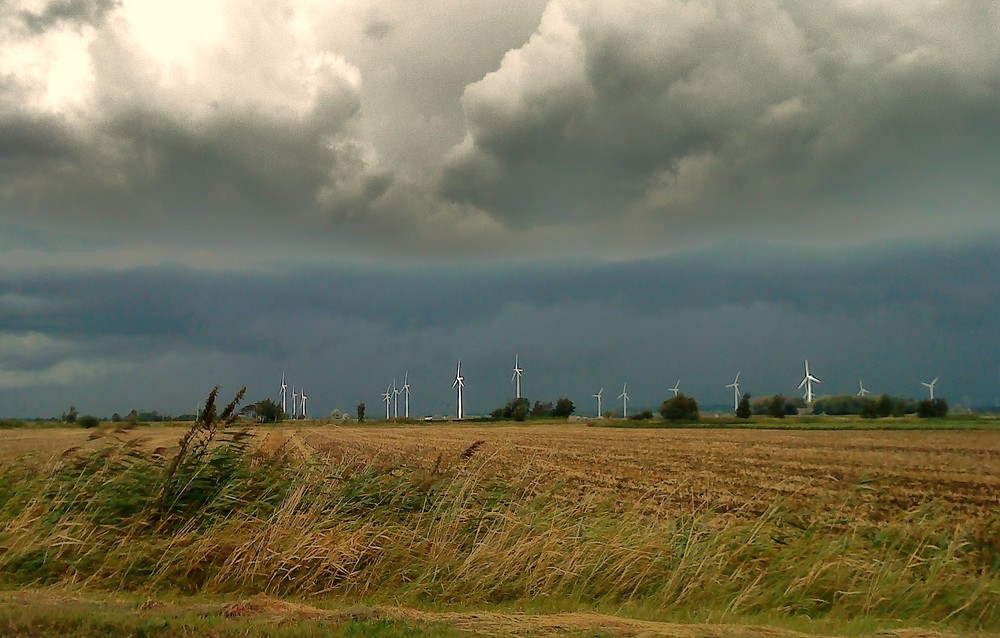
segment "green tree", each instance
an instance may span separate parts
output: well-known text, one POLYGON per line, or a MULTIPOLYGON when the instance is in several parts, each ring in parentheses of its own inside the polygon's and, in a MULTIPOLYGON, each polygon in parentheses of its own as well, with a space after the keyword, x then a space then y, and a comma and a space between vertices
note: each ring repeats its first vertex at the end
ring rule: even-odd
POLYGON ((96 427, 100 425, 100 421, 95 417, 91 415, 85 415, 76 420, 76 421, 79 426, 85 429, 91 429, 96 427))
POLYGON ((786 399, 782 394, 777 394, 770 398, 768 405, 767 414, 772 417, 782 419, 786 416, 786 399))
POLYGON ((553 404, 550 402, 543 402, 536 401, 531 411, 531 416, 534 418, 542 418, 552 416, 553 412, 553 404))
POLYGON ((365 414, 366 406, 364 402, 362 402, 357 405, 356 411, 357 409, 357 418, 358 422, 363 422, 365 418, 365 414))
POLYGON ((736 417, 743 419, 748 419, 752 414, 751 403, 751 395, 748 393, 744 393, 740 401, 736 410, 736 417))
POLYGON ((512 399, 503 406, 492 411, 491 416, 497 419, 523 421, 528 417, 530 410, 530 400, 524 397, 512 399))
POLYGON ((113 422, 118 423, 123 421, 123 420, 122 416, 118 413, 116 412, 112 415, 111 420, 113 422))
POLYGON ((254 404, 252 407, 259 421, 267 423, 276 423, 282 421, 285 416, 280 407, 271 398, 266 398, 254 404))
POLYGON ((78 412, 75 406, 71 405, 70 409, 62 415, 62 420, 66 423, 76 423, 78 416, 78 412))
POLYGON ((937 398, 932 400, 928 399, 920 401, 917 405, 917 415, 921 418, 943 418, 947 416, 949 409, 947 401, 941 398, 937 398))
POLYGON ((699 418, 699 412, 698 405, 695 399, 679 392, 678 394, 662 402, 659 411, 662 417, 667 420, 674 421, 697 421, 699 418))
POLYGON ((574 403, 569 398, 561 398, 556 401, 555 406, 552 411, 552 415, 556 417, 568 417, 574 413, 575 409, 574 403))

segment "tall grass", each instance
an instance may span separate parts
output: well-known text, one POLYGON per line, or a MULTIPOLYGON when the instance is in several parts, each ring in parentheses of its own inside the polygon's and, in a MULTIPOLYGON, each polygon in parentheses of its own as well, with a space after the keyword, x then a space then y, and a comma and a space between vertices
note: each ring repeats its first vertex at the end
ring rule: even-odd
POLYGON ((477 450, 425 467, 404 458, 390 464, 302 462, 278 450, 253 449, 246 435, 226 429, 227 410, 215 417, 213 408, 171 458, 143 451, 138 443, 121 441, 96 453, 71 453, 43 472, 23 461, 0 466, 0 580, 10 585, 67 583, 112 590, 367 597, 473 605, 551 599, 577 607, 637 602, 665 609, 695 607, 718 610, 723 617, 758 613, 817 616, 899 618, 971 628, 997 628, 1000 617, 1000 514, 988 520, 958 520, 931 502, 883 523, 854 519, 846 503, 817 503, 803 511, 777 503, 752 520, 741 520, 708 510, 681 515, 659 514, 647 505, 613 503, 598 497, 571 500, 525 476, 500 480, 477 450))

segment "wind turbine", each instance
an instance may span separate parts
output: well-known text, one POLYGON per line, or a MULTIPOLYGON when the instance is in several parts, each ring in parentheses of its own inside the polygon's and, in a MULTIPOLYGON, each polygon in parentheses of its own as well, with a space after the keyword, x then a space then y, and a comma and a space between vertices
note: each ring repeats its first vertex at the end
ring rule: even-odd
POLYGON ((739 382, 741 371, 738 371, 735 377, 733 382, 724 386, 727 388, 733 388, 734 392, 734 410, 739 409, 739 402, 741 397, 740 393, 739 382))
POLYGON ((292 415, 291 417, 293 420, 297 418, 297 402, 296 402, 298 395, 295 391, 293 385, 291 394, 292 398, 292 415))
POLYGON ((627 404, 629 397, 627 393, 627 381, 623 385, 623 391, 617 398, 623 399, 623 418, 627 418, 627 404))
POLYGON ((675 397, 677 396, 680 390, 679 387, 680 379, 678 379, 674 387, 670 388, 667 389, 672 392, 675 397))
POLYGON ((303 389, 300 388, 301 412, 301 416, 304 420, 306 417, 306 405, 307 397, 303 389))
POLYGON ((821 381, 810 373, 808 360, 804 360, 805 368, 805 374, 798 387, 799 389, 806 388, 806 392, 804 398, 807 404, 813 403, 814 395, 812 385, 814 383, 821 383, 821 381))
POLYGON ((392 386, 387 386, 386 392, 382 394, 382 399, 385 403, 386 413, 386 420, 388 421, 390 418, 391 387, 392 386))
POLYGON ((859 390, 857 396, 862 398, 866 397, 870 392, 863 385, 863 380, 859 380, 859 390))
POLYGON ((524 368, 520 368, 518 364, 518 356, 516 353, 515 358, 515 364, 514 364, 512 380, 516 383, 516 398, 521 398, 521 376, 524 368))
POLYGON ((604 388, 602 387, 598 393, 591 395, 597 399, 598 408, 597 413, 597 418, 601 418, 603 413, 602 412, 601 402, 604 388))
POLYGON ((392 385, 393 414, 393 418, 396 419, 398 418, 398 396, 400 392, 396 385, 396 380, 394 377, 392 385))
POLYGON ((408 370, 404 375, 404 382, 402 387, 402 391, 404 395, 404 418, 408 419, 410 415, 409 412, 410 387, 408 383, 408 370))
POLYGON ((286 404, 286 395, 288 387, 285 380, 285 373, 283 370, 281 383, 280 387, 281 393, 281 406, 282 412, 287 415, 286 404))
POLYGON ((459 359, 457 366, 456 377, 453 385, 453 389, 457 389, 457 419, 460 420, 464 418, 463 405, 463 399, 464 379, 461 374, 460 367, 461 369, 461 362, 459 359))
POLYGON ((928 383, 926 382, 921 382, 924 386, 928 388, 929 392, 929 398, 932 402, 934 399, 934 389, 937 383, 939 378, 935 376, 934 380, 928 383))

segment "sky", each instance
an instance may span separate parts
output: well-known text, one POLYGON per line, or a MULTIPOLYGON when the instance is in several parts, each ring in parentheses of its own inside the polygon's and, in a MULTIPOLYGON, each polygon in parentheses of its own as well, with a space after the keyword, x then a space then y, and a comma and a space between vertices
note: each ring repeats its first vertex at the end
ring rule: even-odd
POLYGON ((16 0, 0 3, 0 417, 52 417, 74 405, 81 413, 192 412, 217 383, 226 397, 247 385, 247 399, 277 398, 281 375, 309 395, 309 414, 320 416, 366 403, 369 415, 384 414, 380 394, 407 375, 414 415, 453 415, 455 365, 461 359, 468 413, 486 413, 511 399, 514 355, 523 367, 523 395, 535 400, 573 399, 581 414, 593 414, 601 387, 609 409, 627 382, 632 406, 656 408, 676 382, 704 405, 727 405, 736 371, 746 393, 797 395, 806 357, 824 395, 869 390, 919 398, 932 378, 953 405, 1000 405, 1000 17, 1000 4, 985 0, 755 0, 316 1, 152 0, 16 0))

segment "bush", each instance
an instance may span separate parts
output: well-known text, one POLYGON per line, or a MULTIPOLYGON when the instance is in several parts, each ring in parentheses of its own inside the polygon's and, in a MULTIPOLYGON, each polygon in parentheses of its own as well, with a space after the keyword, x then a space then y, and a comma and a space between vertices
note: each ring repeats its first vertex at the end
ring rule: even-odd
POLYGON ((664 401, 661 405, 659 411, 662 417, 667 420, 674 421, 697 421, 699 418, 698 404, 694 398, 688 397, 682 393, 678 393, 677 395, 664 401))
POLYGON ((629 417, 630 420, 648 420, 653 418, 653 414, 651 410, 645 409, 629 417))
POLYGON ((81 428, 87 429, 91 429, 96 427, 100 425, 100 421, 95 417, 91 415, 86 415, 78 418, 77 423, 81 428))

